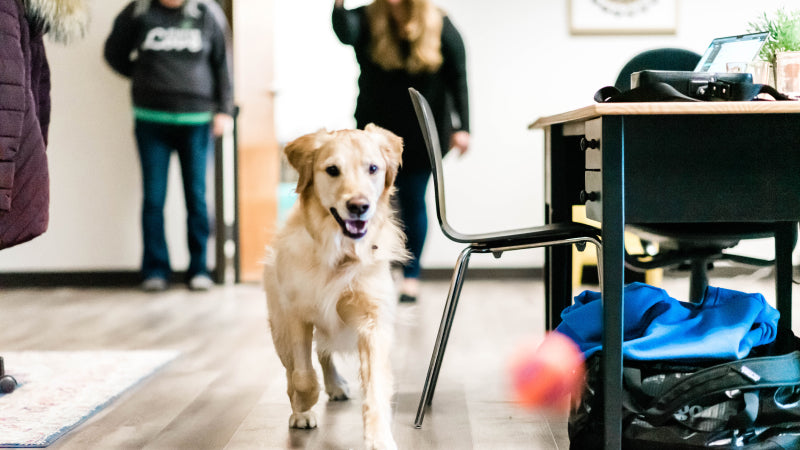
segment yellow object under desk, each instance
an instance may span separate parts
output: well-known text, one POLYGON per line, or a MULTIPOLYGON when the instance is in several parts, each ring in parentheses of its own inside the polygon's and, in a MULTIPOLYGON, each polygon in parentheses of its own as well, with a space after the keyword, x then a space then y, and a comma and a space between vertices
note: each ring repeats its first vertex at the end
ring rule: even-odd
MULTIPOLYGON (((572 259, 572 283, 575 288, 581 286, 584 266, 597 266, 597 262, 596 251, 588 249, 581 252, 573 244, 572 259)), ((626 251, 635 254, 639 254, 644 253, 640 239, 634 234, 625 232, 625 243, 626 251)), ((601 223, 586 218, 585 206, 581 205, 573 205, 572 210, 573 221, 587 224, 599 227, 601 223)), ((660 286, 663 278, 663 269, 652 269, 645 272, 645 283, 655 286, 660 286)))

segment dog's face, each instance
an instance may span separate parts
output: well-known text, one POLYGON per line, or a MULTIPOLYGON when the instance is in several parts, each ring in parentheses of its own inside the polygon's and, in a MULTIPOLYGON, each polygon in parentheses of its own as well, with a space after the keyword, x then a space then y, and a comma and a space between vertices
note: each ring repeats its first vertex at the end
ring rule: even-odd
POLYGON ((360 239, 367 234, 369 222, 382 202, 386 202, 400 165, 403 140, 389 131, 371 124, 363 130, 343 130, 331 132, 324 130, 298 138, 287 145, 285 152, 290 163, 299 173, 297 192, 305 198, 314 197, 339 225, 344 235, 353 239, 360 239))

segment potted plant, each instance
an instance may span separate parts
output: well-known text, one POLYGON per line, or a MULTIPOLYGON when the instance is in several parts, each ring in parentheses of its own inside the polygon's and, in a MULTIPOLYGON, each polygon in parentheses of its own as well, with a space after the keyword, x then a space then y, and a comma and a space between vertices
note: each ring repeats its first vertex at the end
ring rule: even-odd
POLYGON ((749 32, 769 32, 769 37, 762 49, 759 56, 765 61, 775 64, 777 53, 785 51, 800 51, 800 10, 788 11, 781 7, 771 16, 764 12, 757 20, 749 22, 749 32))
POLYGON ((755 20, 748 23, 748 28, 750 32, 769 32, 769 37, 762 48, 759 56, 764 61, 768 62, 772 68, 772 80, 779 80, 777 63, 778 55, 785 52, 796 52, 800 51, 800 10, 787 11, 782 7, 770 15, 765 12, 755 20))

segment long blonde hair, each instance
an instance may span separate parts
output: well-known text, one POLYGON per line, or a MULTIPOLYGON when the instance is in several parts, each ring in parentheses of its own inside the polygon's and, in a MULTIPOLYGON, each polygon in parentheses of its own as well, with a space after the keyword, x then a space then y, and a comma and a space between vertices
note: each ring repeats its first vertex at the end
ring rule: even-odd
POLYGON ((444 13, 428 0, 404 0, 409 8, 409 14, 408 21, 403 28, 405 38, 410 42, 410 53, 407 59, 403 57, 400 44, 401 34, 394 23, 386 0, 376 0, 366 7, 371 33, 371 54, 372 60, 385 70, 397 70, 401 69, 413 74, 424 72, 435 72, 442 65, 441 42, 441 37, 444 13))

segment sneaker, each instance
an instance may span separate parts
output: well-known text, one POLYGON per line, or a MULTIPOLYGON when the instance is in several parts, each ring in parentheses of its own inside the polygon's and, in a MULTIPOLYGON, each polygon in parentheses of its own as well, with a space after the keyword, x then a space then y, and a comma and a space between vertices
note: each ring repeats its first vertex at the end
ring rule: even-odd
POLYGON ((403 293, 402 293, 399 298, 399 302, 402 303, 414 303, 417 301, 417 297, 403 293))
POLYGON ((141 289, 147 292, 158 292, 167 290, 168 286, 168 283, 166 279, 161 277, 147 277, 141 285, 141 289))
POLYGON ((207 291, 213 286, 213 282, 209 276, 204 274, 200 274, 192 277, 189 283, 189 289, 195 291, 207 291))

